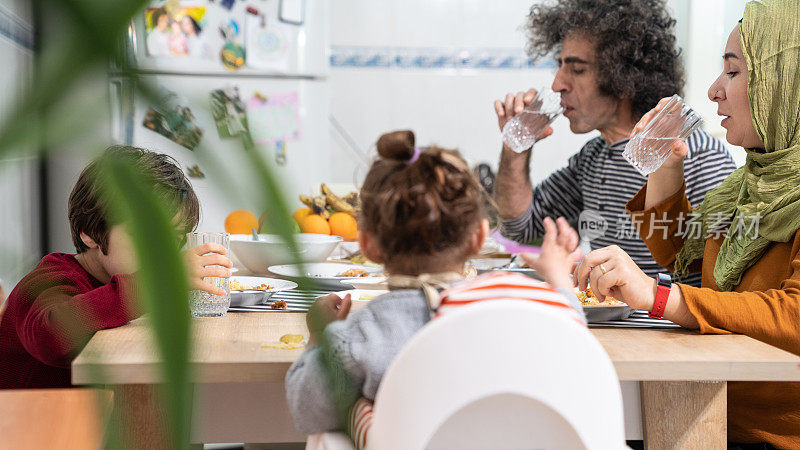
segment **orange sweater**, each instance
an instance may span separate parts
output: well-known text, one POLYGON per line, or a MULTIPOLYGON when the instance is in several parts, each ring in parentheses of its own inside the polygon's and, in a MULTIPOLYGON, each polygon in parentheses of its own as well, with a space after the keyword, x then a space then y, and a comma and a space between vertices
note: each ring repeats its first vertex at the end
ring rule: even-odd
MULTIPOLYGON (((713 273, 723 237, 707 238, 701 264, 695 263, 692 268, 702 271, 702 288, 678 284, 690 311, 698 321, 701 333, 741 333, 800 356, 800 229, 792 240, 786 243, 775 243, 769 247, 760 260, 745 272, 739 285, 731 292, 721 292, 715 282, 713 273)), ((729 382, 728 387, 728 439, 732 442, 767 442, 779 448, 800 448, 800 382, 729 382)), ((637 221, 641 220, 640 232, 657 263, 672 271, 676 256, 683 246, 683 238, 675 235, 678 227, 677 219, 682 212, 685 218, 691 209, 683 188, 660 204, 644 211, 645 196, 647 184, 628 202, 627 209, 637 221), (669 225, 664 224, 663 218, 669 219, 669 225)))

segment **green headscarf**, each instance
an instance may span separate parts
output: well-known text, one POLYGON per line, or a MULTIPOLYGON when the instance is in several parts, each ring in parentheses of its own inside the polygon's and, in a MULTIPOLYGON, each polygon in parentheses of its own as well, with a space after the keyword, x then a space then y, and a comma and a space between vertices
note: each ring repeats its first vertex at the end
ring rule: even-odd
POLYGON ((741 44, 748 69, 748 94, 754 127, 765 145, 765 150, 748 148, 746 164, 732 173, 721 185, 707 194, 705 199, 696 212, 702 222, 702 233, 698 236, 688 236, 681 251, 677 256, 675 270, 680 274, 686 274, 691 262, 703 257, 705 241, 708 230, 714 230, 722 218, 731 222, 717 258, 714 273, 715 281, 721 290, 730 291, 740 283, 743 273, 760 259, 772 242, 788 242, 800 228, 800 0, 755 0, 747 3, 740 29, 741 44), (758 232, 754 234, 751 227, 758 216, 758 232), (751 232, 737 232, 748 228, 751 232))

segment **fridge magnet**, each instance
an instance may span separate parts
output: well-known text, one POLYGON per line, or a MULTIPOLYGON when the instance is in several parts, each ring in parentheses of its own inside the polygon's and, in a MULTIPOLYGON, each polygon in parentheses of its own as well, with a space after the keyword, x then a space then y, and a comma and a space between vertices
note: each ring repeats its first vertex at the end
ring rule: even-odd
POLYGON ((201 179, 205 178, 205 175, 199 167, 197 164, 194 165, 190 167, 187 167, 186 172, 187 170, 187 174, 190 178, 201 179))
POLYGON ((220 138, 226 138, 235 137, 243 135, 249 132, 247 121, 246 108, 240 97, 238 87, 226 87, 228 88, 211 91, 210 96, 210 104, 211 110, 220 138))
POLYGON ((263 70, 270 70, 282 72, 288 72, 288 48, 292 47, 296 41, 297 31, 295 27, 289 26, 269 18, 254 7, 248 7, 245 22, 245 42, 248 55, 246 64, 251 67, 263 70))
POLYGON ((221 61, 225 67, 232 70, 236 70, 242 67, 245 62, 245 48, 239 43, 240 33, 240 26, 235 20, 230 19, 227 23, 220 27, 219 30, 225 42, 220 53, 221 61))
POLYGON ((257 93, 247 102, 247 119, 253 141, 257 144, 274 143, 278 141, 290 141, 300 139, 301 128, 298 110, 298 92, 288 92, 264 96, 257 93))
POLYGON ((286 156, 286 146, 285 141, 281 140, 275 141, 275 160, 277 165, 281 166, 285 166, 287 161, 286 156))
POLYGON ((190 109, 180 104, 186 102, 179 100, 175 92, 161 88, 161 98, 159 104, 150 107, 146 112, 143 122, 143 126, 160 134, 190 150, 194 150, 202 138, 203 130, 198 126, 190 109))
POLYGON ((204 30, 206 14, 206 8, 202 6, 183 6, 178 2, 173 0, 157 8, 148 8, 145 12, 145 21, 147 34, 146 47, 148 55, 156 57, 177 57, 208 58, 210 54, 204 30))

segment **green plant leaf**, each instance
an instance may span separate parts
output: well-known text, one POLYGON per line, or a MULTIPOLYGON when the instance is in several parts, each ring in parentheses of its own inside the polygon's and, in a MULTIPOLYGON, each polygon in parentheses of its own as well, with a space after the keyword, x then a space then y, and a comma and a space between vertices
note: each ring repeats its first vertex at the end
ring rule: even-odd
POLYGON ((190 326, 187 277, 173 222, 173 216, 165 202, 153 192, 152 183, 128 162, 115 158, 107 158, 104 182, 114 200, 113 211, 127 227, 128 232, 133 239, 139 263, 137 276, 151 325, 162 360, 162 371, 165 381, 165 389, 162 393, 169 414, 172 448, 187 448, 191 429, 192 390, 189 370, 190 326))

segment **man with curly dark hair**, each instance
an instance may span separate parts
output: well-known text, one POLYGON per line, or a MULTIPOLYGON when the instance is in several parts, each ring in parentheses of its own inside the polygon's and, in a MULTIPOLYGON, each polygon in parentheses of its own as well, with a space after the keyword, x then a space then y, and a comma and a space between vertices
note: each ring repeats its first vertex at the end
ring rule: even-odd
MULTIPOLYGON (((597 130, 601 136, 589 140, 578 153, 571 157, 566 167, 555 172, 534 188, 530 179, 531 149, 518 154, 504 145, 494 188, 503 235, 521 242, 533 241, 544 234, 543 218, 563 216, 580 227, 590 223, 596 227, 589 233, 581 233, 594 249, 616 244, 624 249, 649 276, 667 271, 655 262, 625 210, 625 205, 647 181, 621 155, 636 122, 662 98, 681 93, 684 81, 679 52, 673 30, 675 23, 666 8, 665 0, 559 0, 533 4, 527 19, 528 51, 534 60, 554 53, 559 66, 551 88, 560 93, 565 117, 569 120, 571 132, 581 134, 597 130)), ((684 163, 687 191, 691 204, 699 204, 707 192, 721 183, 735 168, 732 158, 722 143, 700 129, 686 139, 690 152, 684 163)), ((500 129, 535 98, 536 91, 532 89, 526 92, 511 93, 494 104, 500 129)), ((694 275, 684 281, 699 286, 700 277, 694 275)), ((553 131, 549 127, 538 139, 548 137, 553 131)))

